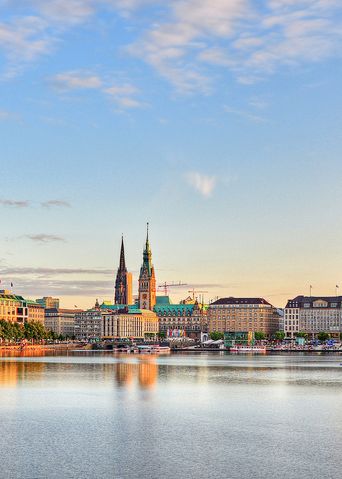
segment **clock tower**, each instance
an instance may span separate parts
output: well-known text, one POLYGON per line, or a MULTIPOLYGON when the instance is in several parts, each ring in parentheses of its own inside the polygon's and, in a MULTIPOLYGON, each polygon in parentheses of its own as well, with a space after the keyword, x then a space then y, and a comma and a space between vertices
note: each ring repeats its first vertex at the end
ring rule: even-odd
POLYGON ((140 270, 139 283, 139 305, 140 309, 144 309, 153 310, 156 303, 156 282, 154 268, 152 264, 152 255, 149 243, 149 225, 147 222, 147 234, 145 248, 143 252, 143 263, 140 270))

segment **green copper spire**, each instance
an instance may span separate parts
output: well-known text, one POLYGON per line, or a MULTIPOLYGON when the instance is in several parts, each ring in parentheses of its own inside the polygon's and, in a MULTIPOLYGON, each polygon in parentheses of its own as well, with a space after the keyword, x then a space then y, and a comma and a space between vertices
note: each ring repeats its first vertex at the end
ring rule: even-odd
POLYGON ((149 276, 151 275, 152 265, 152 254, 149 242, 149 223, 147 223, 147 230, 146 243, 145 248, 143 252, 143 264, 141 270, 141 271, 146 270, 147 270, 149 276))

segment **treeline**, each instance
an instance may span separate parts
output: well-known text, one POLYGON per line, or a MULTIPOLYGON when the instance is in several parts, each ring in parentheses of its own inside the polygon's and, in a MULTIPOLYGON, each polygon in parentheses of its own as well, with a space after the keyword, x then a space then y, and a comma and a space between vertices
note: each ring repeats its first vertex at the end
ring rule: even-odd
POLYGON ((49 339, 53 340, 60 339, 64 339, 64 338, 51 331, 46 330, 43 324, 39 322, 35 321, 27 322, 23 324, 8 321, 4 320, 0 320, 0 340, 10 341, 31 340, 39 341, 45 339, 49 339))

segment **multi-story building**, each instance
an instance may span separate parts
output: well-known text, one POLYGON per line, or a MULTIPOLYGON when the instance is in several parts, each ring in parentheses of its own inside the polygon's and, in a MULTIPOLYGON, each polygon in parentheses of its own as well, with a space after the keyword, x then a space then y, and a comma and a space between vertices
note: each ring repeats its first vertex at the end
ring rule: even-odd
POLYGON ((11 291, 7 290, 0 290, 0 319, 3 320, 14 322, 24 323, 27 316, 27 308, 24 306, 25 302, 24 298, 22 296, 14 295, 11 291))
POLYGON ((145 248, 143 252, 143 263, 140 270, 139 283, 139 305, 140 309, 144 309, 153 310, 156 303, 156 283, 154 267, 152 263, 152 254, 151 249, 149 243, 149 238, 148 223, 147 225, 147 234, 145 248))
POLYGON ((80 309, 74 309, 54 308, 50 308, 45 310, 45 318, 44 323, 46 329, 54 332, 59 335, 66 337, 71 338, 75 336, 75 315, 83 311, 80 309))
POLYGON ((230 297, 228 298, 222 298, 210 304, 208 308, 208 323, 210 332, 217 331, 222 333, 227 332, 263 332, 267 337, 273 334, 279 329, 279 315, 276 308, 262 298, 238 298, 230 297))
POLYGON ((29 300, 27 300, 21 296, 13 294, 11 291, 5 290, 0 290, 0 319, 13 322, 24 323, 28 321, 38 321, 44 324, 44 308, 36 302, 29 300))
POLYGON ((41 305, 46 309, 58 309, 60 304, 60 302, 59 298, 47 297, 42 297, 44 298, 40 298, 36 299, 36 303, 40 304, 41 305))
POLYGON ((115 304, 124 305, 130 305, 133 303, 132 290, 132 274, 128 272, 126 266, 125 261, 124 242, 122 237, 119 268, 117 272, 115 286, 115 296, 114 300, 115 304))
POLYGON ((288 301, 284 311, 284 331, 287 337, 294 338, 296 333, 303 332, 308 334, 310 338, 315 338, 319 332, 325 332, 330 333, 332 337, 338 337, 342 331, 342 296, 328 297, 314 297, 298 296, 288 301))
POLYGON ((157 315, 153 312, 149 310, 141 310, 132 306, 121 309, 113 310, 109 309, 102 309, 102 337, 105 339, 140 339, 144 340, 149 339, 154 339, 157 337, 159 330, 159 324, 157 315))
POLYGON ((99 308, 95 308, 85 311, 79 312, 75 314, 75 321, 74 334, 77 339, 82 341, 97 340, 101 339, 102 333, 102 316, 101 312, 99 308))
POLYGON ((201 332, 207 332, 208 330, 206 307, 196 301, 192 302, 184 301, 178 304, 171 304, 169 296, 157 296, 154 308, 159 320, 159 330, 164 333, 166 337, 182 337, 186 336, 195 339, 201 339, 201 332))
POLYGON ((27 321, 35 321, 39 322, 44 325, 45 310, 43 306, 40 304, 34 301, 30 300, 26 300, 27 312, 27 321))

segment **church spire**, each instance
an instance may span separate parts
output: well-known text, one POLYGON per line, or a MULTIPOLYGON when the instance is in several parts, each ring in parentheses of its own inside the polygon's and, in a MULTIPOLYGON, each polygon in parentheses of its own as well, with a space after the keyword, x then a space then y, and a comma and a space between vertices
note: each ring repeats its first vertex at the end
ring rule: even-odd
POLYGON ((121 248, 120 257, 119 270, 123 272, 126 271, 125 258, 124 245, 123 234, 122 237, 121 248))
POLYGON ((121 244, 120 257, 120 261, 119 266, 117 272, 115 284, 115 296, 114 300, 115 304, 125 305, 132 304, 132 274, 128 272, 126 267, 125 258, 124 241, 122 236, 121 244))

